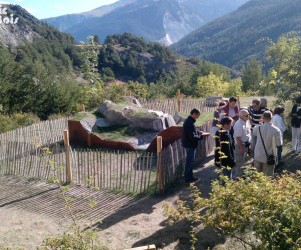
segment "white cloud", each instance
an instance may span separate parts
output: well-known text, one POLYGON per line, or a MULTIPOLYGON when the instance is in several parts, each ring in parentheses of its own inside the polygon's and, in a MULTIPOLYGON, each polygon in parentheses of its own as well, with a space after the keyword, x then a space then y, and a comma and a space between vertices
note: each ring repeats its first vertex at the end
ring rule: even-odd
POLYGON ((23 2, 23 0, 15 0, 15 2, 20 3, 18 2, 23 2))
POLYGON ((0 0, 0 4, 10 4, 10 3, 6 1, 2 1, 0 0))

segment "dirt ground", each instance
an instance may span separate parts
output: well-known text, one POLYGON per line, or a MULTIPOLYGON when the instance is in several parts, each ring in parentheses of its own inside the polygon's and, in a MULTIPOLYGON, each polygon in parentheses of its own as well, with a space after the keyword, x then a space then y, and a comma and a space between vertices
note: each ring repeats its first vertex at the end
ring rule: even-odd
MULTIPOLYGON (((182 222, 171 228, 166 225, 166 219, 163 214, 163 203, 175 204, 176 199, 185 199, 189 194, 189 188, 180 182, 170 193, 163 196, 159 195, 150 197, 128 196, 118 193, 112 193, 105 191, 95 191, 80 187, 74 187, 66 192, 74 199, 72 205, 74 214, 81 214, 79 222, 84 229, 88 224, 100 229, 98 235, 101 242, 110 250, 121 250, 129 248, 154 244, 160 249, 171 250, 189 250, 189 226, 182 222), (97 200, 97 205, 91 209, 88 204, 90 199, 97 200)), ((38 181, 6 176, 1 176, 0 181, 0 247, 9 247, 13 249, 36 249, 46 237, 60 235, 67 229, 71 222, 67 212, 59 189, 56 185, 38 181)), ((199 241, 195 249, 213 249, 217 250, 232 249, 243 249, 243 246, 231 239, 225 239, 211 230, 201 228, 197 235, 199 241)), ((208 196, 210 191, 210 182, 216 178, 215 167, 212 166, 212 155, 195 170, 195 174, 199 179, 196 184, 202 192, 204 196, 208 196)), ((300 154, 290 154, 290 144, 286 143, 284 161, 286 161, 286 169, 295 172, 297 163, 301 160, 300 154)))
MULTIPOLYGON (((80 187, 74 187, 66 193, 74 198, 72 207, 74 214, 82 214, 79 222, 84 228, 91 224, 101 230, 98 234, 102 243, 110 249, 115 250, 154 244, 161 249, 187 249, 189 227, 182 223, 177 224, 175 228, 166 227, 166 219, 163 214, 163 203, 174 204, 177 199, 187 197, 190 189, 182 183, 172 189, 172 194, 160 195, 149 197, 130 196, 102 191, 95 191, 80 187), (96 207, 90 209, 88 204, 91 199, 98 201, 96 207)), ((38 181, 6 176, 1 176, 0 181, 0 247, 6 247, 28 249, 36 249, 46 237, 61 234, 67 229, 71 222, 67 212, 59 189, 56 185, 38 181)), ((207 162, 196 170, 196 176, 200 178, 197 184, 206 196, 210 192, 210 181, 216 177, 213 167, 209 161, 213 157, 209 157, 207 162)), ((206 240, 201 241, 202 247, 197 249, 205 249, 209 246, 216 245, 220 240, 216 233, 206 230, 200 230, 206 240)))

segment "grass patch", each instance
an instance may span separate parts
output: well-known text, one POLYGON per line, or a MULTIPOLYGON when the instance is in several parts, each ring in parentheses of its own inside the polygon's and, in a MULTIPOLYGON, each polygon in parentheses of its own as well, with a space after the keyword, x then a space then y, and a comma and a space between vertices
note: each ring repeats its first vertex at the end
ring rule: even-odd
MULTIPOLYGON (((203 112, 205 113, 201 113, 200 117, 197 120, 195 124, 196 127, 198 127, 204 124, 204 123, 213 119, 213 112, 203 112)), ((180 116, 186 119, 190 114, 191 113, 186 113, 182 112, 181 111, 180 116)))
POLYGON ((75 114, 73 118, 71 120, 79 121, 86 118, 95 118, 95 115, 89 112, 80 112, 76 114, 75 114))
POLYGON ((133 137, 139 136, 145 134, 154 133, 155 131, 147 129, 141 128, 132 128, 126 125, 120 126, 121 125, 116 125, 114 126, 99 128, 94 132, 92 133, 101 136, 102 139, 113 140, 125 140, 125 141, 130 139, 133 137))

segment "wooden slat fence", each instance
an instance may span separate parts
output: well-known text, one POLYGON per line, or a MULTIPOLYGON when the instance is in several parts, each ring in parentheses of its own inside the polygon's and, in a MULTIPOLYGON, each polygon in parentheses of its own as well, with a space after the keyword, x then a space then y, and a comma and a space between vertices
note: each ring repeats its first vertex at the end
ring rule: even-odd
POLYGON ((144 193, 155 187, 156 179, 156 161, 155 154, 148 152, 137 152, 116 150, 94 149, 76 149, 72 150, 73 160, 73 179, 76 184, 87 186, 92 186, 100 188, 107 188, 115 190, 120 190, 133 193, 144 193))
MULTIPOLYGON (((169 114, 174 115, 177 110, 177 99, 175 98, 173 99, 151 100, 139 100, 142 106, 148 109, 157 110, 159 110, 169 114)), ((216 105, 213 103, 205 103, 205 99, 199 99, 181 98, 181 112, 185 113, 189 113, 193 108, 199 108, 202 113, 205 112, 213 112, 215 109, 216 105)))
POLYGON ((31 144, 35 147, 43 145, 48 144, 54 143, 63 139, 62 131, 67 128, 68 124, 67 125, 68 117, 59 119, 43 121, 42 122, 25 127, 16 129, 5 133, 0 134, 0 140, 3 144, 3 142, 19 142, 31 144))
POLYGON ((9 157, 5 157, 0 160, 0 174, 5 175, 16 175, 36 179, 52 180, 57 179, 63 182, 65 179, 65 170, 64 166, 66 165, 65 156, 65 151, 62 145, 57 144, 53 144, 51 148, 52 152, 51 154, 46 154, 44 149, 39 148, 35 148, 33 151, 32 149, 22 154, 22 156, 14 155, 9 157), (56 170, 57 176, 54 176, 53 169, 54 167, 56 170))
MULTIPOLYGON (((141 151, 134 152, 130 151, 99 149, 80 149, 76 148, 71 150, 71 161, 73 180, 74 184, 85 186, 91 186, 103 189, 108 189, 140 194, 154 190, 158 190, 157 183, 157 154, 149 152, 141 151)), ((37 179, 52 180, 56 178, 62 182, 66 182, 66 153, 64 145, 57 143, 53 143, 54 140, 62 140, 67 119, 62 119, 53 123, 42 123, 46 126, 33 126, 29 129, 19 130, 6 135, 1 135, 3 141, 0 141, 0 174, 5 175, 17 175, 37 179), (44 147, 49 147, 51 154, 46 154, 42 147, 33 144, 33 140, 30 140, 32 131, 40 131, 39 139, 44 147), (52 168, 56 169, 57 176, 55 178, 52 168), (52 133, 55 139, 50 139, 52 133)), ((181 139, 163 149, 161 153, 161 158, 163 173, 163 177, 166 189, 178 177, 182 176, 186 157, 186 153, 181 143, 181 139)), ((199 143, 196 154, 196 160, 199 161, 205 158, 213 149, 213 139, 208 137, 199 143)), ((210 131, 212 122, 208 122, 201 127, 205 131, 210 131)))

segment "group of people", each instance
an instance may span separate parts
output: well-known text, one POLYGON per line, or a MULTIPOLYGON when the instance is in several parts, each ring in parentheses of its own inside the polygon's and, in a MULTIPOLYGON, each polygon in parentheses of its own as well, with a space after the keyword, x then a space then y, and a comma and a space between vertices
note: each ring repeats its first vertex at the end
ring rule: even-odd
MULTIPOLYGON (((284 164, 281 160, 283 138, 283 134, 286 130, 286 126, 284 120, 284 107, 278 106, 272 111, 267 108, 267 98, 254 99, 248 108, 239 108, 237 98, 231 97, 227 103, 222 101, 217 103, 217 108, 214 114, 211 133, 215 138, 215 165, 221 168, 224 175, 232 179, 237 179, 243 175, 247 159, 253 158, 253 164, 257 171, 262 172, 264 175, 273 177, 274 173, 275 167, 284 164)), ((198 141, 203 139, 203 132, 197 131, 194 125, 195 122, 201 114, 198 109, 193 109, 184 123, 182 141, 187 154, 184 174, 186 184, 197 180, 193 175, 193 166, 195 151, 198 145, 198 141)), ((296 100, 291 112, 292 142, 292 150, 297 153, 301 152, 301 95, 296 100)))

